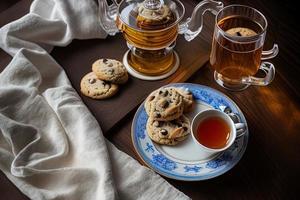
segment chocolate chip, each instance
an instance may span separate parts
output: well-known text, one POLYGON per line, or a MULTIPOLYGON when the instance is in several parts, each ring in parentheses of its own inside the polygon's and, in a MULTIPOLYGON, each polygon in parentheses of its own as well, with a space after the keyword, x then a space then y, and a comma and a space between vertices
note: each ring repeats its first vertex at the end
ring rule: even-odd
POLYGON ((187 127, 183 127, 183 130, 186 131, 189 129, 187 127))
POLYGON ((163 108, 167 108, 169 106, 169 102, 168 101, 164 101, 162 107, 163 108))
POLYGON ((108 61, 108 59, 103 59, 103 63, 105 63, 105 65, 108 61))
POLYGON ((166 90, 164 94, 165 97, 170 93, 166 90))
POLYGON ((168 134, 168 131, 164 129, 162 129, 161 128, 160 133, 165 136, 168 134))
POLYGON ((156 118, 160 118, 161 116, 161 114, 156 112, 154 115, 156 118))
POLYGON ((112 69, 108 71, 110 72, 108 73, 113 74, 114 73, 114 69, 112 69))
POLYGON ((113 67, 113 63, 110 63, 106 66, 110 67, 113 67))
POLYGON ((151 101, 156 97, 154 96, 150 96, 149 99, 149 101, 151 101))
POLYGON ((96 82, 96 79, 92 78, 88 80, 90 84, 92 84, 96 82))
POLYGON ((243 35, 239 32, 236 32, 237 36, 241 36, 243 35))
POLYGON ((166 90, 160 90, 159 93, 159 95, 163 95, 165 97, 170 93, 166 90))

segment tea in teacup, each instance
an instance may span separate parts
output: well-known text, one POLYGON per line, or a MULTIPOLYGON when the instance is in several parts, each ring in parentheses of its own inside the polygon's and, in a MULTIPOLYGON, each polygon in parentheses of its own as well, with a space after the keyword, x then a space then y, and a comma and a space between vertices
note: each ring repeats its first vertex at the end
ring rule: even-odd
POLYGON ((207 147, 215 149, 224 148, 226 145, 228 141, 231 132, 230 127, 227 123, 226 121, 219 117, 214 116, 205 119, 199 123, 197 130, 197 132, 196 139, 202 144, 207 147))
POLYGON ((209 109, 198 113, 192 120, 191 129, 192 137, 195 142, 200 149, 207 152, 214 153, 221 152, 229 148, 237 138, 242 136, 245 133, 246 127, 244 123, 234 123, 232 119, 228 115, 221 111, 213 109, 209 109))

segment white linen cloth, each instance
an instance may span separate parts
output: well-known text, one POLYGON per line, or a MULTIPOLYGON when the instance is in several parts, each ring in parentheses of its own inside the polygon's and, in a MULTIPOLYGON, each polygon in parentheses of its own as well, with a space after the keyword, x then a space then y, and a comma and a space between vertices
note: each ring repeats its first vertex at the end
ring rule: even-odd
POLYGON ((0 75, 0 168, 11 181, 26 195, 32 199, 81 199, 85 200, 128 199, 190 199, 173 187, 158 175, 117 149, 105 139, 97 122, 71 85, 64 71, 49 54, 53 46, 64 46, 68 44, 74 39, 106 38, 106 34, 100 26, 97 16, 97 4, 92 0, 37 0, 32 3, 29 14, 5 26, 0 29, 0 47, 14 58, 0 75))

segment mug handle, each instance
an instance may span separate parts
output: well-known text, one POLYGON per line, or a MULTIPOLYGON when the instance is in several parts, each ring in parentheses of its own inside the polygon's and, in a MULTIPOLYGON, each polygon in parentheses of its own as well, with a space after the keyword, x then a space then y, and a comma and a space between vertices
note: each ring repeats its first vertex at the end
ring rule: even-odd
POLYGON ((261 60, 265 60, 274 58, 275 57, 276 57, 279 52, 279 48, 277 44, 274 44, 273 48, 270 50, 266 51, 262 51, 262 55, 261 60))
POLYGON ((246 131, 246 125, 243 123, 235 123, 234 126, 235 124, 236 132, 236 138, 238 138, 244 135, 246 131))
MULTIPOLYGON (((261 78, 255 77, 253 76, 245 77, 242 79, 242 83, 252 85, 266 86, 272 82, 275 76, 275 68, 273 64, 269 62, 262 62, 259 69, 263 71, 265 73, 265 77, 261 78)), ((261 60, 264 60, 273 58, 278 55, 279 49, 279 48, 277 44, 274 44, 273 48, 272 49, 267 51, 263 51, 262 54, 261 60)))
POLYGON ((232 113, 230 110, 229 113, 226 113, 225 110, 227 109, 225 108, 231 109, 228 107, 225 107, 224 111, 222 112, 224 112, 228 115, 234 123, 234 124, 236 131, 236 138, 238 138, 244 135, 247 129, 247 128, 245 124, 240 122, 241 120, 240 116, 236 113, 232 113))

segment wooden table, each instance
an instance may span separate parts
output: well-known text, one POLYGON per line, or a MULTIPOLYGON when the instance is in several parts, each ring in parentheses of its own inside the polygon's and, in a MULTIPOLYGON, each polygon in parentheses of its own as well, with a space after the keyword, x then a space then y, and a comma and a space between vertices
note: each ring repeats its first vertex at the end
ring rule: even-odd
MULTIPOLYGON (((209 86, 223 92, 236 102, 243 112, 248 122, 250 136, 247 149, 241 161, 231 170, 225 174, 211 180, 195 182, 186 182, 173 180, 166 178, 166 180, 193 199, 299 199, 298 191, 300 176, 300 147, 300 80, 299 76, 300 72, 300 42, 299 35, 296 29, 297 23, 296 19, 297 9, 292 4, 284 1, 277 2, 265 0, 259 0, 248 2, 244 0, 226 0, 224 4, 238 3, 252 6, 260 10, 267 17, 269 24, 265 48, 270 48, 274 42, 278 43, 280 50, 279 56, 272 60, 276 68, 276 78, 268 87, 251 87, 241 92, 229 92, 219 86, 214 82, 209 64, 205 64, 186 81, 209 86)), ((107 138, 123 151, 140 161, 131 143, 130 130, 132 119, 139 102, 146 96, 142 96, 135 103, 130 112, 125 113, 117 123, 102 127, 107 138)), ((76 51, 77 47, 93 47, 98 40, 81 41, 77 40, 67 47, 64 55, 60 54, 63 48, 55 48, 51 54, 65 69, 74 87, 78 90, 78 83, 82 74, 89 70, 83 65, 82 70, 78 69, 80 75, 74 75, 75 71, 69 70, 67 57, 76 51)), ((0 26, 20 17, 28 11, 31 0, 1 0, 0 5, 0 26)), ((1 171, 0 176, 0 199, 28 199, 7 179, 1 171)), ((186 47, 182 41, 177 46, 177 51, 181 51, 181 58, 189 57, 191 63, 200 63, 204 58, 200 56, 189 56, 187 52, 181 49, 186 47)), ((0 71, 8 64, 11 59, 7 54, 0 50, 0 71)), ((101 124, 91 103, 83 97, 84 101, 101 124)), ((193 7, 198 2, 190 0, 184 3, 193 7)), ((118 36, 114 38, 108 38, 104 43, 122 39, 118 36)), ((188 43, 196 48, 199 43, 188 43)), ((85 58, 93 60, 95 54, 85 58)), ((121 51, 126 49, 123 42, 121 51)), ((146 86, 150 89, 157 85, 146 86)))

